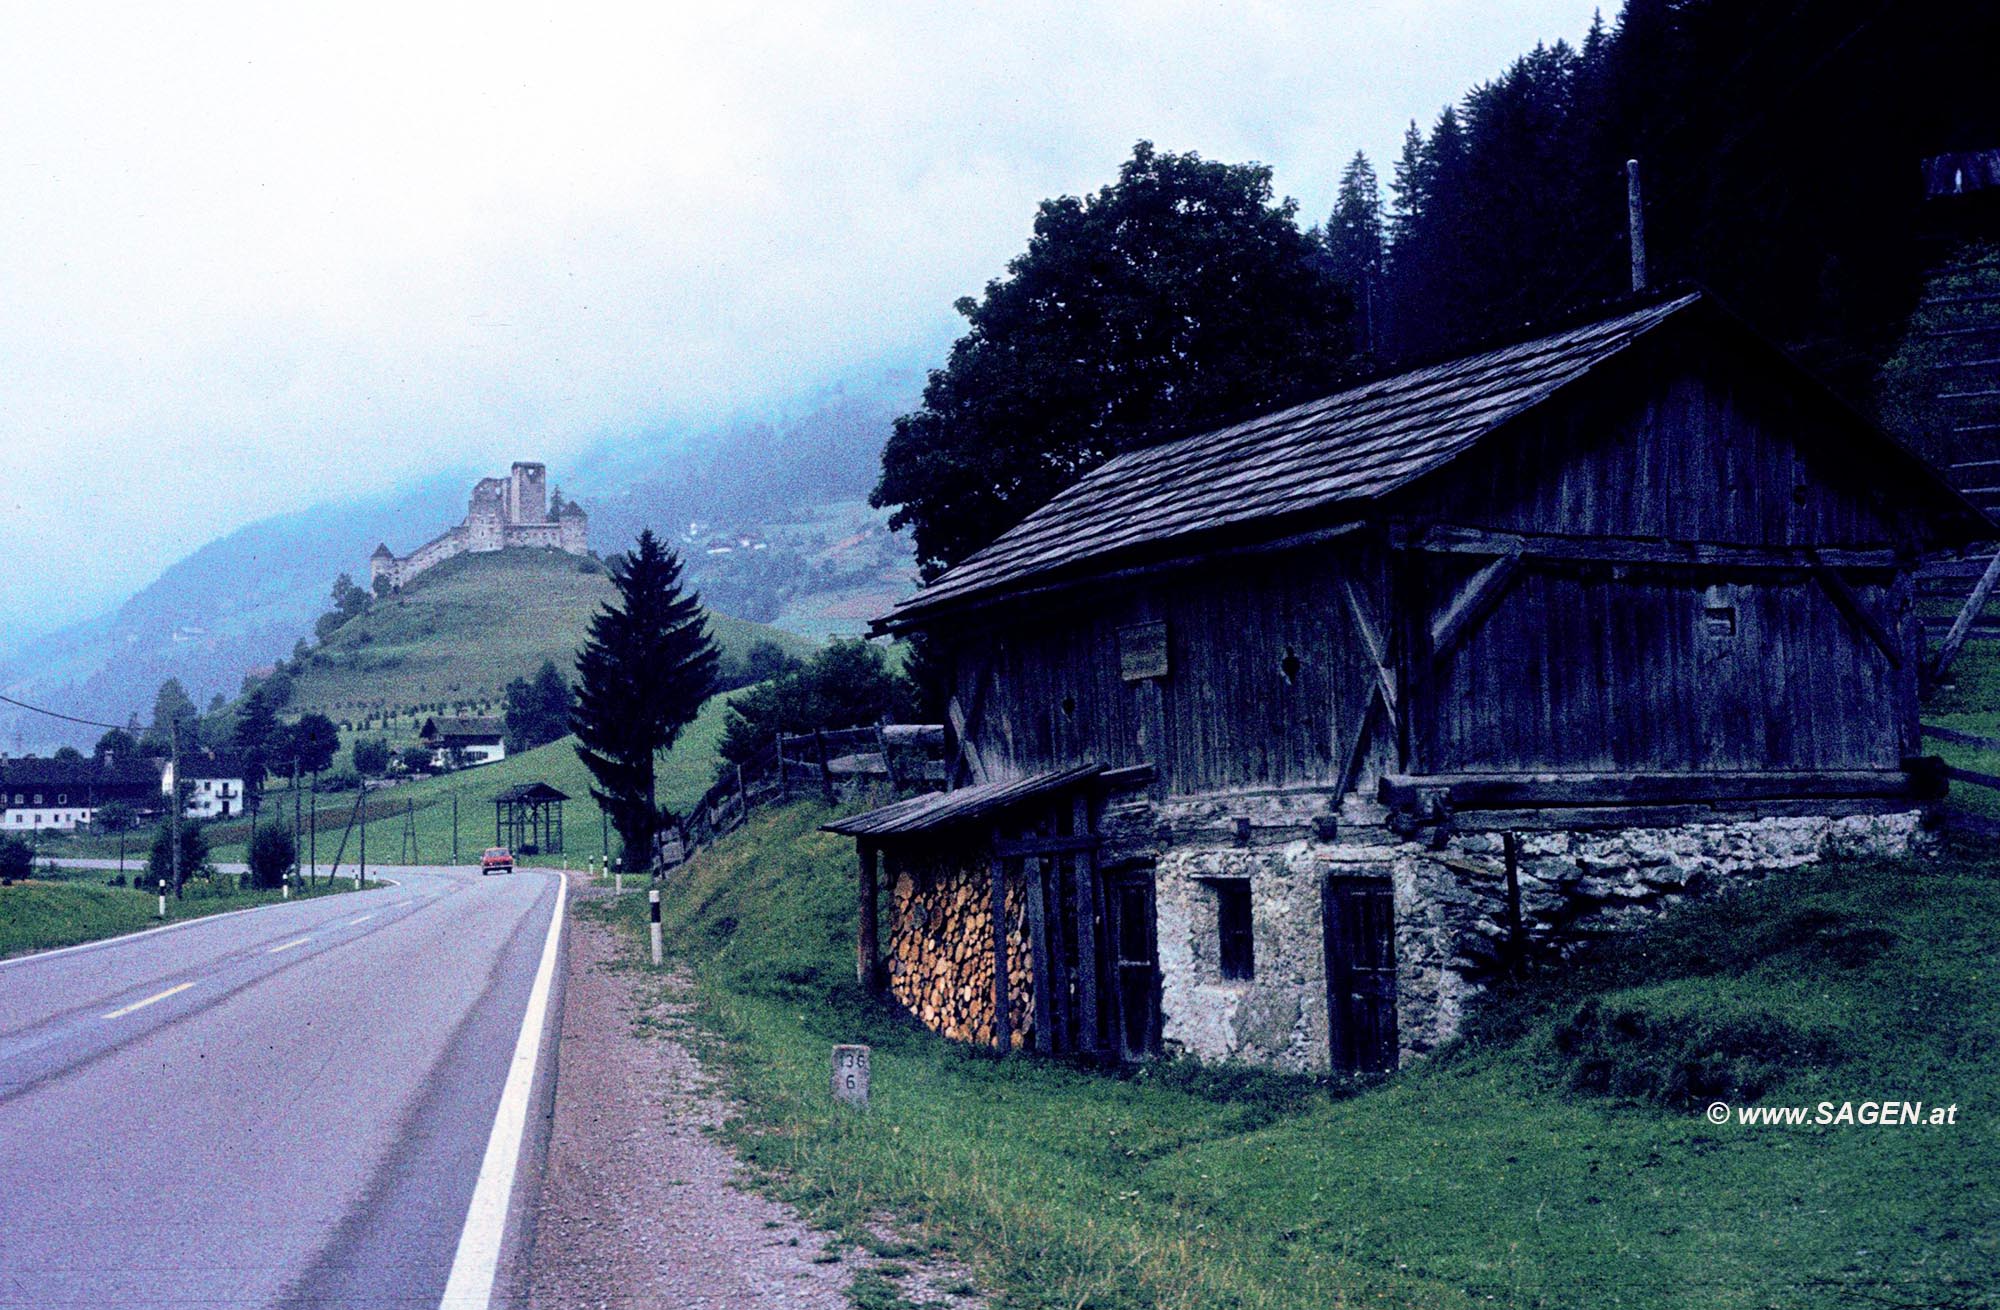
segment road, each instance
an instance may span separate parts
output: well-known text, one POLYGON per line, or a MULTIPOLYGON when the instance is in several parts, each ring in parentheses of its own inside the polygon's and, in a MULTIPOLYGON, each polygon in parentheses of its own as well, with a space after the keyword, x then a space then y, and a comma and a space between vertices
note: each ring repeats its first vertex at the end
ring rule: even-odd
POLYGON ((78 949, 0 963, 0 1307, 437 1307, 458 1262, 453 1304, 483 1302, 478 1253, 492 1259, 535 1067, 547 1056, 541 1026, 523 1020, 549 1001, 559 877, 539 870, 483 879, 473 870, 370 868, 398 886, 274 906, 78 949))

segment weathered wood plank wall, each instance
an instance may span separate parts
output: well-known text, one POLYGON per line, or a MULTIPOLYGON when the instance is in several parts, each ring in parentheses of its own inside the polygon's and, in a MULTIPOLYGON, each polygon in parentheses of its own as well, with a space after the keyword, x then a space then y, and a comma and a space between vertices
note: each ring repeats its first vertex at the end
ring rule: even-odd
POLYGON ((1887 508, 1868 468, 1812 441, 1839 424, 1764 377, 1670 354, 1607 367, 1573 392, 1382 508, 1382 530, 1213 567, 1179 567, 1005 612, 957 646, 959 704, 981 708, 970 730, 996 777, 1079 764, 1154 764, 1159 792, 1185 795, 1244 788, 1340 785, 1367 721, 1383 743, 1357 781, 1366 790, 1380 768, 1411 772, 1893 768, 1916 748, 1916 651, 1908 579, 1915 526, 1887 508), (1353 603, 1372 611, 1393 676, 1380 680, 1353 603), (1517 565, 1479 552, 1479 531, 1516 534, 1517 565), (1450 552, 1429 553, 1421 538, 1432 525, 1460 531, 1450 552), (1773 552, 1803 547, 1847 552, 1831 565, 1773 552), (1156 660, 1159 623, 1165 625, 1165 676, 1128 677, 1156 660), (1647 559, 1695 543, 1696 562, 1647 559))

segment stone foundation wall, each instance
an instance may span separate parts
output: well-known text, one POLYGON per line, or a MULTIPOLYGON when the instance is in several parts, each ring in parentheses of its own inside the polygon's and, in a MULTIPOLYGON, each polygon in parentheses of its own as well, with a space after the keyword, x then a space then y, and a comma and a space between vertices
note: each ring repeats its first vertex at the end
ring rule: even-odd
MULTIPOLYGON (((990 864, 983 854, 957 859, 939 858, 898 869, 890 882, 884 929, 891 995, 924 1026, 951 1039, 991 1045, 994 1036, 993 955, 990 864)), ((1018 1048, 1031 1041, 1033 969, 1025 920, 1025 890, 1019 879, 1010 878, 1005 895, 1008 936, 1009 1009, 1013 1045, 1018 1048)))
MULTIPOLYGON (((1328 800, 1295 794, 1196 799, 1157 805, 1148 823, 1123 814, 1125 840, 1154 847, 1164 1038, 1168 1050, 1211 1060, 1238 1060, 1298 1071, 1323 1070, 1331 1064, 1322 896, 1328 877, 1387 877, 1395 898, 1399 1038, 1403 1059, 1421 1056, 1454 1036, 1505 955, 1509 924, 1502 833, 1466 829, 1415 841, 1344 814, 1336 827, 1314 828, 1314 815, 1330 818, 1328 800), (1216 880, 1248 880, 1255 942, 1254 978, 1226 981, 1219 966, 1216 880)), ((1560 957, 1595 935, 1627 929, 1676 900, 1836 855, 1904 855, 1927 840, 1919 812, 1876 815, 1724 819, 1666 827, 1520 833, 1518 875, 1522 950, 1538 958, 1560 957)))

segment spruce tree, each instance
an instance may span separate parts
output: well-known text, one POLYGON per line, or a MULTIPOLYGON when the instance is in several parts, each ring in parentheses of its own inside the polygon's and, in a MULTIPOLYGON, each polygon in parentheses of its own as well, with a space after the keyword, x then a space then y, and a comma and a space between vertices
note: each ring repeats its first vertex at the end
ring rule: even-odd
POLYGON ((1361 349, 1368 353, 1376 349, 1379 329, 1377 314, 1383 258, 1383 226, 1382 203, 1377 176, 1365 153, 1358 150, 1342 174, 1334 210, 1327 222, 1324 237, 1334 276, 1347 288, 1354 303, 1361 349))
POLYGON ((682 592, 680 560, 647 530, 642 532, 634 552, 611 562, 610 576, 618 595, 593 617, 586 643, 577 657, 578 698, 570 723, 579 739, 578 754, 597 782, 591 791, 618 831, 626 864, 651 863, 654 836, 667 824, 655 797, 655 754, 673 744, 682 728, 694 718, 714 684, 718 653, 708 634, 698 595, 682 592))

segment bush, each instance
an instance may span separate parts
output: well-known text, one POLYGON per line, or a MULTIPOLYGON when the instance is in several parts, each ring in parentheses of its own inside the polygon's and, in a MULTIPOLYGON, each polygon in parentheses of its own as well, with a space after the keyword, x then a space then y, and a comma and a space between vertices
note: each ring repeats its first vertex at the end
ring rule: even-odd
POLYGON ((1679 1110, 1713 1100, 1756 1101, 1780 1084, 1788 1075, 1839 1059, 1841 1053, 1834 1035, 1733 1000, 1724 990, 1666 985, 1584 999, 1555 1029, 1550 1044, 1556 1061, 1574 1090, 1645 1100, 1679 1110))
POLYGON ((250 886, 262 890, 278 889, 296 864, 297 852, 291 833, 281 825, 272 825, 259 828, 251 842, 248 855, 250 886))
POLYGON ((782 652, 761 657, 770 679, 731 700, 718 750, 723 760, 718 774, 754 758, 778 733, 801 734, 820 729, 839 729, 869 725, 883 720, 906 721, 914 709, 914 689, 908 681, 890 668, 881 648, 859 641, 835 641, 817 652, 808 663, 784 662, 782 652))
MULTIPOLYGON (((180 826, 180 863, 182 883, 206 871, 209 848, 206 836, 199 824, 191 821, 183 821, 180 826)), ((155 887, 164 879, 170 887, 174 884, 172 823, 164 820, 159 826, 148 860, 148 881, 155 887)))
POLYGON ((99 831, 113 833, 127 832, 138 826, 139 814, 137 807, 129 801, 111 800, 97 807, 92 821, 92 827, 99 831))
POLYGON ((360 777, 350 766, 329 771, 319 778, 317 787, 320 792, 342 792, 356 790, 360 785, 360 777))
POLYGON ((24 839, 11 834, 0 835, 0 881, 15 881, 25 879, 31 875, 33 864, 33 849, 24 839))
POLYGON ((387 771, 391 755, 389 744, 384 736, 358 739, 351 751, 354 770, 361 777, 378 776, 387 771))

